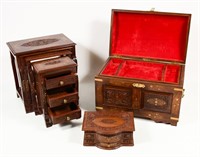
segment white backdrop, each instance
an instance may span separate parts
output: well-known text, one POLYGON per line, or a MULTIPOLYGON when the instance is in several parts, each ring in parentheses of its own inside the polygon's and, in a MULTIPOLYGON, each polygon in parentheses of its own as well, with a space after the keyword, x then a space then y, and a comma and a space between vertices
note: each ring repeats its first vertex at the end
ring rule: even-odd
POLYGON ((160 0, 120 1, 98 0, 85 1, 81 0, 61 1, 36 1, 25 0, 27 1, 1 1, 1 8, 1 70, 1 124, 0 128, 1 138, 0 136, 1 146, 0 155, 5 157, 10 156, 28 157, 37 156, 53 156, 57 157, 62 156, 85 156, 89 157, 108 156, 127 156, 135 156, 139 157, 150 156, 156 157, 167 156, 195 157, 200 156, 199 147, 200 142, 199 117, 199 47, 199 14, 198 1, 186 0, 181 0, 177 1, 173 0, 164 1, 160 0), (80 104, 83 110, 94 110, 95 101, 94 86, 94 75, 98 73, 109 54, 109 38, 111 9, 118 9, 141 10, 149 10, 154 7, 156 11, 191 13, 192 17, 186 67, 184 88, 186 89, 185 96, 182 101, 180 120, 177 127, 164 124, 158 124, 151 121, 135 118, 135 126, 136 130, 134 133, 135 147, 122 147, 116 150, 108 151, 99 149, 95 147, 83 147, 83 133, 81 130, 82 119, 76 120, 72 123, 68 125, 56 125, 47 129, 44 122, 43 116, 36 116, 32 113, 26 114, 21 100, 16 98, 14 81, 10 61, 9 52, 5 42, 16 40, 60 33, 63 33, 77 43, 78 70, 80 86, 80 104))

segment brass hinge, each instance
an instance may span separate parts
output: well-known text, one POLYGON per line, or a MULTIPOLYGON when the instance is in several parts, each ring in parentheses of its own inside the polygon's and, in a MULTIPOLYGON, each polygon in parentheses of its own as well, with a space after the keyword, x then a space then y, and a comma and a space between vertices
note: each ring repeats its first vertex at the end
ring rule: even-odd
POLYGON ((151 8, 150 12, 151 11, 154 12, 155 10, 155 8, 151 8))
POLYGON ((99 110, 103 110, 103 107, 96 106, 96 109, 99 110))
POLYGON ((123 57, 118 55, 114 55, 116 56, 113 56, 113 58, 118 58, 122 59, 123 57))
POLYGON ((152 61, 150 59, 146 58, 142 58, 143 61, 152 61))
POLYGON ((104 81, 101 79, 100 79, 95 78, 95 81, 102 82, 104 81))
POLYGON ((178 121, 180 119, 175 117, 170 117, 171 120, 175 120, 178 121))

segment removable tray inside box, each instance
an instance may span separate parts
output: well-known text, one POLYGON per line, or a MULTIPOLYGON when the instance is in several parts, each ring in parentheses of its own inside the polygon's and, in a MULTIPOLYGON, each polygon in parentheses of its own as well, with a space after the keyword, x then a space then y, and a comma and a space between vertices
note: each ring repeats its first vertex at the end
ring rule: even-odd
POLYGON ((126 78, 139 79, 164 82, 169 83, 179 83, 179 82, 181 67, 180 65, 164 63, 160 63, 143 61, 123 59, 119 59, 111 58, 107 63, 101 73, 103 75, 113 76, 126 78))

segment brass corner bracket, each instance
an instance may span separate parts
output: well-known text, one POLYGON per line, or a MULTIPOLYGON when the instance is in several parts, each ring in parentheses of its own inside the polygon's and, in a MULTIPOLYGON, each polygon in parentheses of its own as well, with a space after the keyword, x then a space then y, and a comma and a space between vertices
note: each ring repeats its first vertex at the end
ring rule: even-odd
POLYGON ((104 82, 102 81, 104 80, 100 79, 95 78, 95 81, 100 82, 104 82))
POLYGON ((103 107, 96 106, 96 109, 99 110, 103 110, 103 107))
POLYGON ((170 117, 171 120, 175 120, 178 121, 180 119, 175 117, 170 117))

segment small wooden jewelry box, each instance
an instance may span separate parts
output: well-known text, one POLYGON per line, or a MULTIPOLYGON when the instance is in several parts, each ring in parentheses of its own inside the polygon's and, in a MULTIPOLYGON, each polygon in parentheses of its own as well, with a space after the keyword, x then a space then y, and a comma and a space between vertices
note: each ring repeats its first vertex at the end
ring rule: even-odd
POLYGON ((135 130, 134 126, 133 113, 131 112, 119 112, 115 111, 111 112, 107 111, 87 112, 87 110, 84 115, 83 125, 82 129, 84 132, 84 146, 96 146, 103 149, 115 149, 121 146, 133 146, 134 144, 133 135, 133 131, 135 130))
POLYGON ((95 78, 96 104, 97 109, 116 108, 123 110, 135 111, 133 116, 152 119, 157 122, 169 123, 176 126, 178 122, 182 96, 184 91, 183 87, 187 48, 190 24, 191 15, 189 14, 172 13, 148 11, 112 10, 111 30, 110 39, 110 47, 109 56, 103 68, 95 78))
POLYGON ((81 111, 79 107, 78 86, 78 76, 76 75, 77 69, 77 64, 73 60, 68 57, 58 57, 60 58, 55 58, 42 61, 36 62, 32 64, 35 79, 37 98, 37 109, 36 109, 38 113, 43 113, 44 109, 44 115, 47 128, 54 124, 63 123, 73 119, 77 119, 81 117, 81 111))

